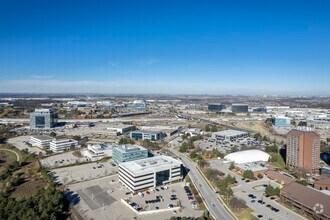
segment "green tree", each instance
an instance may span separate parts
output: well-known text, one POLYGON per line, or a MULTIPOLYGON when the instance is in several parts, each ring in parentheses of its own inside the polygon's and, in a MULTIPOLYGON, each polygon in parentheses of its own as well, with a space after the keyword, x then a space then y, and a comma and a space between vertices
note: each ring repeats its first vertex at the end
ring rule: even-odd
POLYGON ((275 190, 273 186, 272 185, 268 185, 266 188, 265 193, 270 196, 274 196, 275 194, 275 190))
POLYGON ((253 170, 245 170, 243 173, 243 177, 248 179, 252 179, 250 180, 254 179, 254 175, 252 171, 253 170))
POLYGON ((229 170, 231 170, 235 169, 235 163, 233 162, 231 162, 229 168, 229 170))

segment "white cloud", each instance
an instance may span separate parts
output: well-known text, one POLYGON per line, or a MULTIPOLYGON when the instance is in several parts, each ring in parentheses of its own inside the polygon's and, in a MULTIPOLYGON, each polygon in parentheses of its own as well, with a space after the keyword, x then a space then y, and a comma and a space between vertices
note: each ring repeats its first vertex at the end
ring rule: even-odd
POLYGON ((30 75, 29 77, 33 79, 50 79, 54 77, 51 75, 30 75))
POLYGON ((95 81, 72 81, 56 80, 29 79, 25 80, 12 80, 0 81, 0 92, 16 93, 134 93, 145 94, 149 93, 156 94, 222 94, 245 95, 255 94, 278 95, 329 95, 329 88, 323 87, 311 88, 304 87, 300 90, 288 87, 289 88, 275 88, 257 85, 246 85, 243 87, 239 85, 217 82, 208 83, 202 82, 191 82, 187 81, 183 82, 175 81, 151 81, 143 80, 139 81, 131 80, 95 81))

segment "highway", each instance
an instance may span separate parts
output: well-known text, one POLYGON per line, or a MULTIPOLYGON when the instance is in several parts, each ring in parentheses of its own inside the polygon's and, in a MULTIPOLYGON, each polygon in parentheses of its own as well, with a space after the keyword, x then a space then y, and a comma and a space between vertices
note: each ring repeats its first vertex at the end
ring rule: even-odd
POLYGON ((167 149, 167 150, 176 155, 180 157, 185 167, 189 168, 189 175, 191 179, 195 184, 202 197, 203 197, 206 204, 207 208, 212 216, 216 219, 219 220, 228 220, 235 219, 228 212, 218 198, 218 195, 212 190, 203 177, 197 169, 195 163, 186 158, 186 156, 176 151, 167 149))
MULTIPOLYGON (((154 121, 176 121, 179 119, 175 118, 112 118, 108 119, 59 119, 58 122, 66 122, 70 123, 83 122, 94 122, 92 123, 101 122, 122 122, 141 121, 145 122, 154 121)), ((30 119, 26 118, 1 118, 0 120, 0 124, 1 122, 4 123, 28 123, 30 119)))

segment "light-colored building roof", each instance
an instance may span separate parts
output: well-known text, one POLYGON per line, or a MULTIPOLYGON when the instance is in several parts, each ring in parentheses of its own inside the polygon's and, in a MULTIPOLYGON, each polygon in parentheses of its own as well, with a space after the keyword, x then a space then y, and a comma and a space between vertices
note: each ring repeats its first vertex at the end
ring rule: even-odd
POLYGON ((144 159, 126 162, 119 164, 123 167, 130 171, 132 174, 137 175, 151 173, 160 170, 167 169, 170 167, 175 166, 179 166, 183 163, 171 157, 162 155, 160 156, 152 157, 144 159))
POLYGON ((123 153, 132 152, 137 151, 146 150, 145 148, 139 145, 123 144, 125 145, 120 145, 116 146, 116 150, 117 150, 123 153))
POLYGON ((40 141, 53 140, 54 138, 49 136, 43 135, 39 135, 37 136, 33 136, 30 138, 34 138, 40 140, 40 141))
POLYGON ((153 134, 157 134, 161 133, 161 131, 157 131, 145 130, 138 130, 130 132, 133 133, 142 133, 153 134))
POLYGON ((251 162, 262 161, 267 162, 270 156, 270 155, 262 151, 258 150, 247 150, 243 151, 240 151, 228 154, 223 158, 227 161, 234 162, 238 164, 241 163, 246 163, 251 162))
POLYGON ((267 165, 263 163, 249 162, 248 163, 236 164, 236 168, 237 167, 243 170, 252 170, 250 171, 255 172, 267 170, 269 169, 269 165, 268 167, 267 165))
POLYGON ((214 135, 225 136, 229 137, 234 136, 236 136, 248 134, 247 132, 235 130, 225 130, 223 131, 215 132, 213 133, 214 135))

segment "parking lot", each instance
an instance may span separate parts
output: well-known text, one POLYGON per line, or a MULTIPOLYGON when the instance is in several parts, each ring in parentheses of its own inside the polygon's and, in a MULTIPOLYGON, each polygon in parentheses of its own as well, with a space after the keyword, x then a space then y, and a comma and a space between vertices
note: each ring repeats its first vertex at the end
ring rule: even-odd
POLYGON ((53 169, 51 172, 52 177, 56 183, 57 182, 64 184, 70 184, 75 182, 79 182, 89 180, 103 177, 109 175, 117 173, 118 169, 117 166, 115 166, 111 165, 111 161, 107 161, 106 163, 100 163, 96 162, 85 164, 68 167, 53 169))
POLYGON ((50 156, 41 160, 40 161, 43 167, 47 168, 51 168, 51 169, 69 165, 83 163, 81 162, 85 162, 88 160, 84 157, 82 157, 80 158, 73 155, 73 151, 69 151, 71 152, 67 152, 50 156))
POLYGON ((253 209, 254 211, 252 214, 255 216, 261 215, 260 219, 281 219, 300 220, 304 219, 304 218, 276 202, 276 201, 266 197, 262 195, 265 191, 265 186, 269 184, 277 188, 280 185, 274 181, 269 179, 265 177, 263 179, 250 182, 246 182, 246 180, 237 174, 233 172, 229 171, 229 164, 223 164, 222 160, 214 159, 209 161, 211 168, 219 170, 225 174, 229 174, 235 176, 238 183, 238 185, 232 188, 234 195, 246 201, 247 206, 253 209), (259 200, 266 202, 263 204, 257 201, 259 200), (272 207, 278 209, 279 211, 272 210, 272 207), (250 194, 255 196, 255 198, 249 197, 250 194), (271 207, 267 207, 268 204, 271 207))
POLYGON ((167 187, 158 187, 155 189, 145 191, 141 194, 135 196, 130 199, 135 204, 137 209, 146 210, 165 210, 169 208, 182 206, 183 210, 181 214, 176 211, 171 211, 173 215, 179 215, 189 216, 193 213, 193 216, 197 216, 201 212, 197 210, 197 206, 193 196, 190 191, 189 187, 184 185, 184 183, 176 183, 169 185, 167 189, 167 187), (183 188, 186 187, 186 189, 183 188))
POLYGON ((40 153, 45 154, 45 151, 39 148, 35 147, 31 147, 31 146, 26 144, 26 142, 28 142, 30 140, 31 136, 18 136, 20 137, 15 137, 8 140, 8 143, 11 144, 20 150, 22 150, 27 149, 29 153, 34 153, 38 155, 40 153))
MULTIPOLYGON (((182 182, 171 184, 168 189, 164 190, 158 189, 159 191, 150 192, 150 194, 144 193, 143 197, 136 195, 133 196, 122 184, 118 182, 118 174, 113 175, 89 181, 72 184, 68 186, 69 191, 65 193, 68 198, 73 204, 76 210, 81 214, 84 219, 98 219, 102 220, 109 219, 125 220, 132 219, 137 216, 134 212, 127 207, 121 202, 121 198, 128 198, 135 201, 141 206, 145 207, 145 201, 155 199, 160 195, 164 198, 164 202, 159 203, 159 207, 165 207, 164 211, 157 214, 151 214, 139 216, 137 219, 153 220, 156 219, 169 219, 173 216, 179 216, 198 217, 202 215, 202 211, 192 209, 191 204, 191 200, 189 200, 184 189, 184 183, 182 182), (182 212, 178 212, 175 214, 166 207, 171 201, 174 205, 174 200, 170 200, 170 192, 175 192, 183 207, 182 212)), ((156 203, 151 204, 156 206, 156 203)))
POLYGON ((301 216, 289 210, 283 206, 277 203, 274 198, 270 197, 263 196, 264 190, 265 192, 265 187, 252 187, 262 183, 266 186, 267 185, 267 181, 262 182, 258 181, 255 183, 249 184, 248 183, 246 187, 242 188, 233 189, 236 196, 245 200, 247 205, 254 210, 253 215, 261 219, 268 219, 270 218, 275 220, 276 219, 280 220, 284 219, 293 220, 301 220, 306 219, 301 216))

